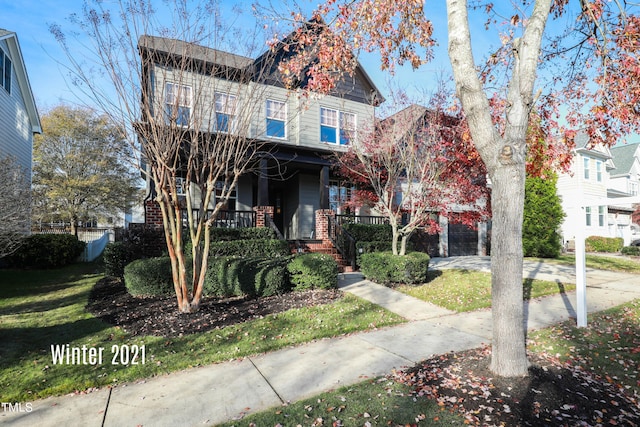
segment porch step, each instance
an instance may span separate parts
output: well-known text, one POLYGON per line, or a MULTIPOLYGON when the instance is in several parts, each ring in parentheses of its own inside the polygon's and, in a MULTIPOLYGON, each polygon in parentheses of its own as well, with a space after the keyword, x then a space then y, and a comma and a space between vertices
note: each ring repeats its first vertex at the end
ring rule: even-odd
POLYGON ((335 259, 338 264, 340 273, 348 272, 352 272, 353 269, 348 261, 344 259, 340 253, 330 241, 316 240, 295 240, 290 242, 291 254, 302 253, 322 253, 330 255, 335 259))

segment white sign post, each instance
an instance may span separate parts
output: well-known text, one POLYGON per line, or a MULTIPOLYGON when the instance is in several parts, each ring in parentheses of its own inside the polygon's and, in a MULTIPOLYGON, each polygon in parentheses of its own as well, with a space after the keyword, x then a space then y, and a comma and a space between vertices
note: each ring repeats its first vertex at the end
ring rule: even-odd
POLYGON ((577 229, 575 240, 575 264, 576 286, 577 327, 587 327, 587 309, 586 286, 586 263, 585 232, 586 224, 585 217, 583 213, 585 207, 607 205, 613 204, 618 205, 640 203, 640 196, 634 196, 632 197, 609 198, 583 202, 579 210, 582 219, 579 221, 580 225, 577 229))

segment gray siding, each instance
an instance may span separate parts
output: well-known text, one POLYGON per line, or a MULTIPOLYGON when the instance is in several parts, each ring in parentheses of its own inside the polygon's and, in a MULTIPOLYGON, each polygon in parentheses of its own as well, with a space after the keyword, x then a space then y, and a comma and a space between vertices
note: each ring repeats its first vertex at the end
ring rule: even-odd
POLYGON ((10 155, 16 158, 21 166, 28 172, 29 181, 31 176, 32 156, 33 137, 31 124, 24 100, 16 76, 14 64, 17 62, 10 55, 8 47, 5 41, 0 41, 0 49, 12 59, 11 86, 11 93, 0 87, 0 156, 10 155))

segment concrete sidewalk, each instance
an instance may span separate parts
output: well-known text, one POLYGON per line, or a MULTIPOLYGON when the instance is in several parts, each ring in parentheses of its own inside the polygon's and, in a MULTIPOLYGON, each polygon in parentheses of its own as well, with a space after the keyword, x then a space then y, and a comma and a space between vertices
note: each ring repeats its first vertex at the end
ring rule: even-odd
MULTIPOLYGON (((51 398, 30 402, 30 412, 24 411, 26 402, 22 404, 22 412, 0 411, 0 425, 15 426, 46 426, 69 425, 96 426, 184 426, 213 425, 288 402, 298 400, 332 389, 389 373, 393 369, 411 366, 433 355, 477 347, 491 341, 491 311, 487 310, 456 314, 363 279, 359 273, 348 273, 340 276, 340 288, 374 302, 407 318, 410 322, 398 326, 315 342, 237 361, 202 367, 82 395, 51 398)), ((588 270, 588 312, 599 311, 640 297, 640 276, 588 270)), ((575 297, 573 292, 531 301, 525 305, 526 325, 529 329, 544 327, 575 316, 575 297)), ((571 268, 549 264, 526 263, 525 276, 567 283, 572 281, 571 268)), ((431 266, 436 269, 450 268, 489 269, 489 257, 462 257, 433 260, 431 266)))

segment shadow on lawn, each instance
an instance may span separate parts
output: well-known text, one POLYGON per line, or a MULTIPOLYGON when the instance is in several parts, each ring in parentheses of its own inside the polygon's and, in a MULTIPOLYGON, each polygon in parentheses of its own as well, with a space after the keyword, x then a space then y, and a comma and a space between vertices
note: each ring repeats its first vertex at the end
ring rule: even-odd
POLYGON ((84 337, 95 334, 111 327, 111 326, 95 318, 88 318, 53 326, 6 328, 2 330, 3 344, 0 348, 0 359, 5 367, 17 364, 26 357, 36 358, 36 355, 48 354, 49 361, 51 357, 51 345, 72 343, 77 341, 80 347, 83 343, 88 346, 98 343, 81 342, 84 337))

